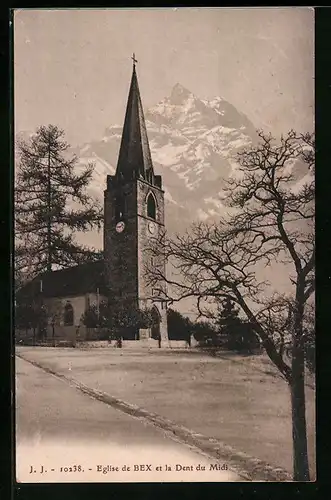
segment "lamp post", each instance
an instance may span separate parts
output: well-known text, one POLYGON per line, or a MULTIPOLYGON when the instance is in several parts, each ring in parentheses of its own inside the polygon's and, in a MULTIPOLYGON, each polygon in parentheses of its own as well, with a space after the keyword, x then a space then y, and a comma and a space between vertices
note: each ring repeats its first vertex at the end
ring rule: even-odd
POLYGON ((52 332, 52 342, 54 348, 55 346, 55 319, 53 316, 51 320, 52 332))
POLYGON ((99 327, 100 313, 100 303, 99 288, 97 288, 96 299, 97 297, 97 317, 98 325, 99 327))

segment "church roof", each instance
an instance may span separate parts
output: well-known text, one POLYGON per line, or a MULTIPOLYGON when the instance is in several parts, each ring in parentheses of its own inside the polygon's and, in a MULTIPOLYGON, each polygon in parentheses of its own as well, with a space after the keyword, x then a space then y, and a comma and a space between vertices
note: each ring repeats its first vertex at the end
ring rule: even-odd
POLYGON ((117 166, 116 175, 128 179, 135 177, 142 177, 146 180, 146 173, 153 170, 152 162, 148 139, 142 104, 139 89, 135 65, 135 60, 133 56, 134 63, 128 99, 124 124, 117 166))
POLYGON ((62 297, 83 295, 87 293, 96 293, 98 288, 100 294, 106 293, 106 283, 104 269, 104 260, 94 262, 90 262, 65 269, 48 272, 41 274, 22 287, 16 294, 16 298, 19 300, 24 298, 40 296, 51 298, 52 297, 62 297))

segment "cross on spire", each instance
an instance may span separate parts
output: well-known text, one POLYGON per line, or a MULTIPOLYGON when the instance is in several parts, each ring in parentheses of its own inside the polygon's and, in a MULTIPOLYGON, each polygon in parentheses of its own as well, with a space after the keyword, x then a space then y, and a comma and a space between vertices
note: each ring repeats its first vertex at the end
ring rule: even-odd
POLYGON ((117 165, 116 174, 119 179, 122 176, 129 179, 143 177, 146 181, 147 171, 153 171, 153 166, 149 146, 146 127, 135 67, 136 59, 134 53, 132 57, 133 63, 133 68, 129 93, 127 104, 122 136, 117 165))

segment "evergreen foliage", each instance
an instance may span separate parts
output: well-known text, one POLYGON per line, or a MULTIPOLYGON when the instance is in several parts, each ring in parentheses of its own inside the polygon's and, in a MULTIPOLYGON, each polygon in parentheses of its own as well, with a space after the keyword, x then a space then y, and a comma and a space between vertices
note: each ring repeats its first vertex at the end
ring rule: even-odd
POLYGON ((102 212, 96 201, 89 196, 86 189, 92 179, 93 165, 77 168, 78 157, 69 154, 69 145, 64 139, 64 131, 53 125, 39 127, 34 135, 28 140, 17 140, 17 152, 18 160, 15 183, 15 235, 16 239, 15 258, 15 268, 17 281, 22 284, 26 278, 30 279, 42 272, 66 267, 101 258, 101 252, 86 247, 78 243, 74 236, 78 232, 101 227, 102 212))

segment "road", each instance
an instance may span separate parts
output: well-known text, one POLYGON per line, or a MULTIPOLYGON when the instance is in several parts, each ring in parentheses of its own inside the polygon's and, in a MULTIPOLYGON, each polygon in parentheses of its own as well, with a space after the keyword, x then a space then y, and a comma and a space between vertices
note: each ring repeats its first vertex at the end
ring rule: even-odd
POLYGON ((244 481, 241 477, 226 469, 222 461, 214 460, 183 444, 176 441, 160 429, 111 407, 84 394, 69 385, 67 381, 61 380, 23 360, 16 357, 16 477, 19 482, 124 482, 223 481, 244 481))

